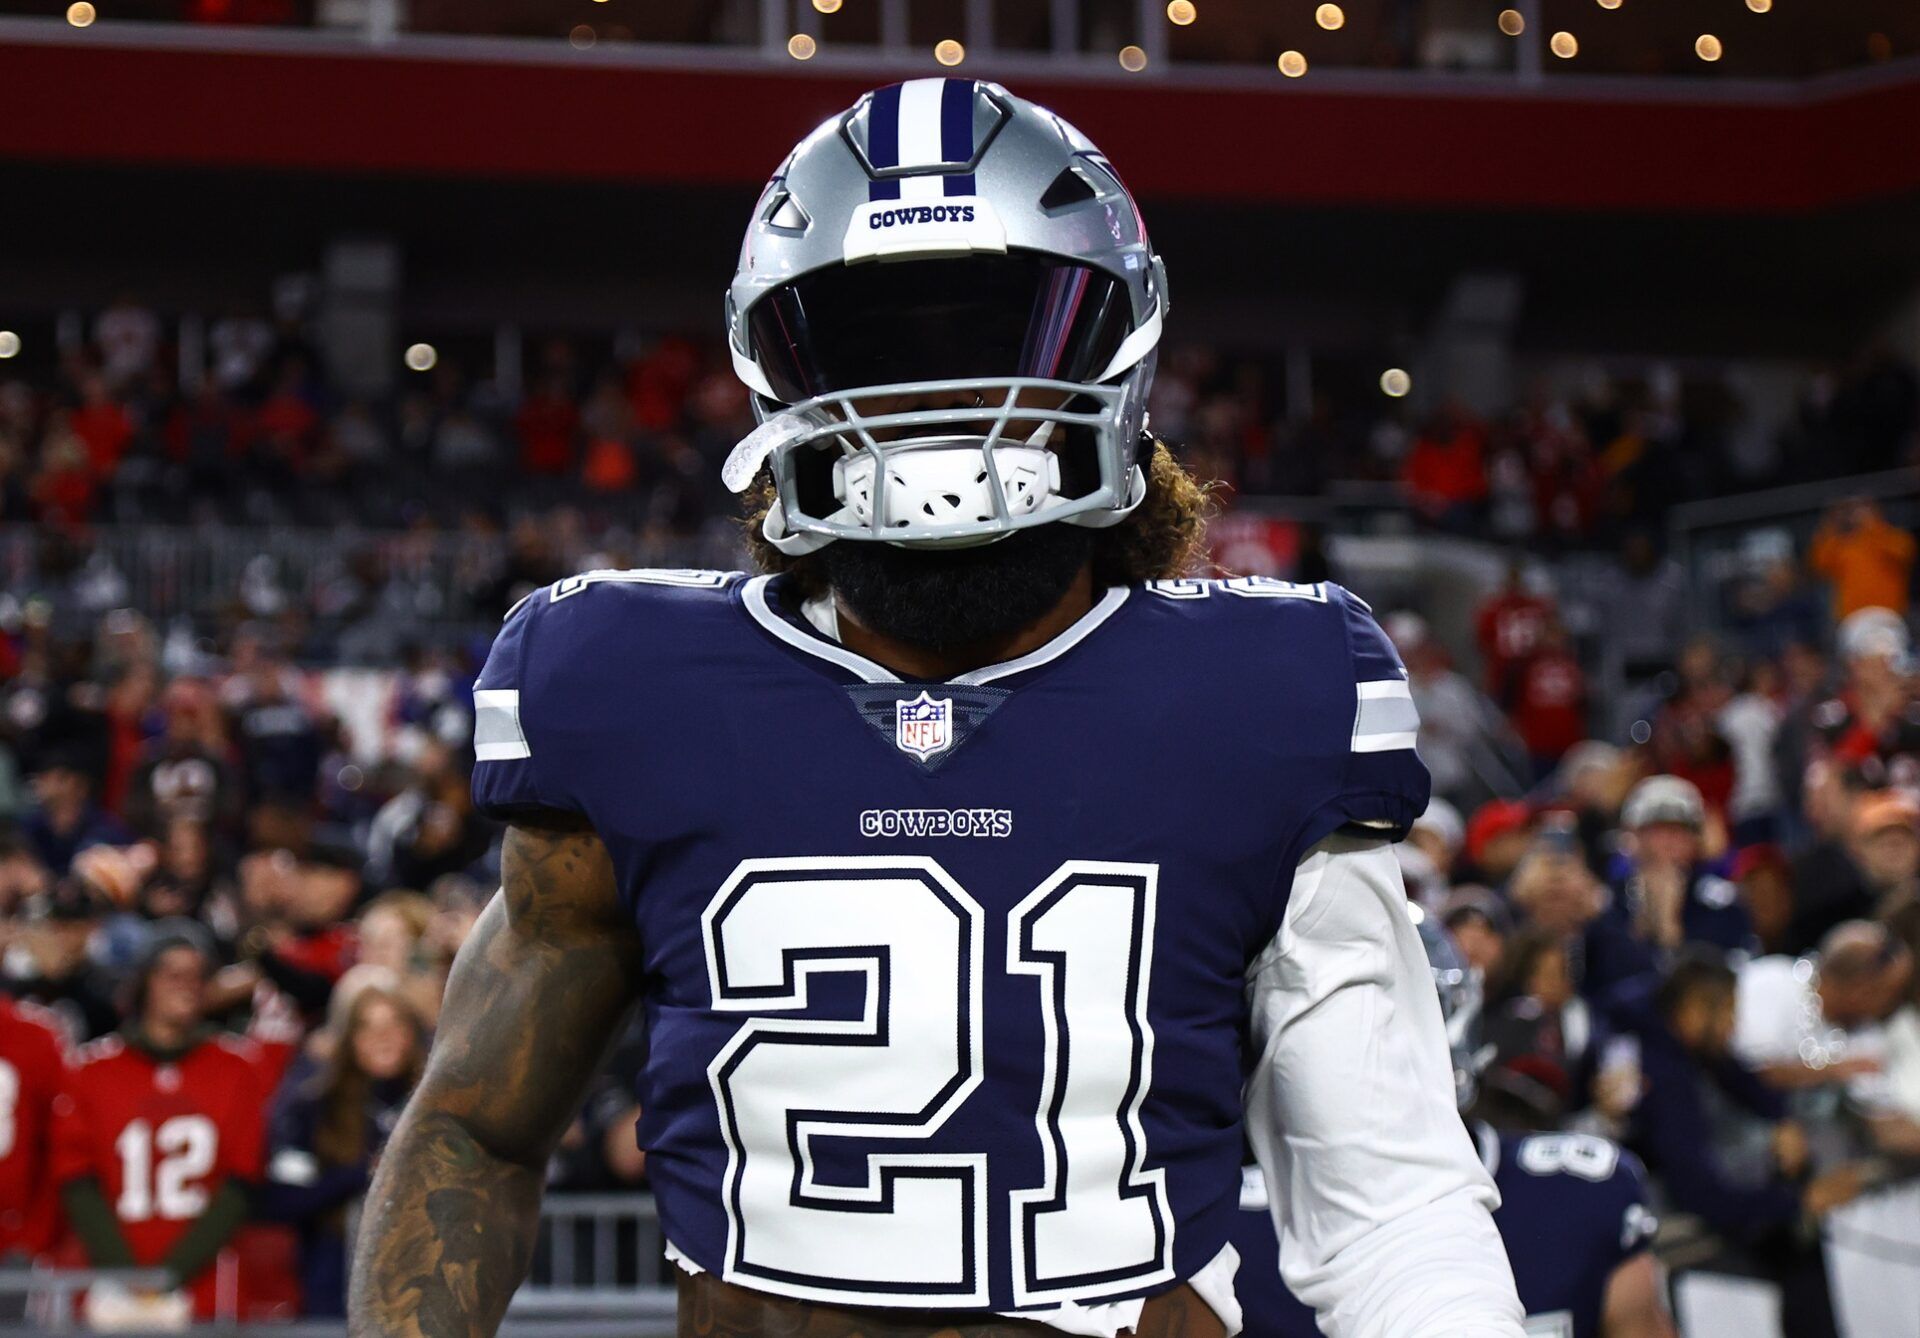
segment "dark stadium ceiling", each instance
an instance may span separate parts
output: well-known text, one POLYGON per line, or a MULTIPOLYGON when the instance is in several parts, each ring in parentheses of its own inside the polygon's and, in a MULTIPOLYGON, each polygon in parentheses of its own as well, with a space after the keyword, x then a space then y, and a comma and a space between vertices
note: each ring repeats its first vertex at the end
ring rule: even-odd
MULTIPOLYGON (((1461 273, 1512 272, 1524 287, 1519 339, 1528 350, 1718 356, 1838 357, 1847 355, 1920 286, 1920 201, 1882 202, 1809 216, 1339 208, 1152 200, 1144 202, 1176 293, 1170 338, 1202 334, 1238 347, 1277 349, 1297 340, 1322 349, 1374 350, 1420 332, 1461 273)), ((534 330, 688 330, 718 334, 720 298, 754 194, 751 188, 451 180, 219 169, 102 168, 17 164, 6 169, 14 200, 57 202, 57 208, 0 210, 0 293, 9 312, 48 318, 66 307, 94 308, 131 289, 166 310, 216 310, 258 302, 277 274, 317 268, 328 244, 339 237, 387 237, 400 248, 408 319, 430 328, 481 333, 507 320, 534 330)))

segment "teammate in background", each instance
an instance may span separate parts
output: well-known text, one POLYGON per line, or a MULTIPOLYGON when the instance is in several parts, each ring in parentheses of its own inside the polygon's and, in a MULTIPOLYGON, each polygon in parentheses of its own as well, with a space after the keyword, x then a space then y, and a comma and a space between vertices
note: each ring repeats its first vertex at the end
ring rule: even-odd
POLYGON ((156 1325, 216 1315, 216 1256, 248 1215, 248 1185, 259 1178, 264 1132, 262 1061, 253 1042, 215 1033, 203 1020, 203 997, 212 960, 202 929, 189 921, 160 921, 131 981, 126 1023, 121 1031, 78 1049, 56 1108, 52 1168, 67 1216, 93 1268, 163 1268, 175 1290, 140 1297, 98 1287, 88 1303, 156 1325))
POLYGON ((53 1105, 64 1076, 64 1042, 54 1013, 0 994, 0 1268, 12 1257, 16 1263, 38 1256, 51 1245, 57 1218, 53 1186, 48 1171, 49 1135, 53 1105))
MULTIPOLYGON (((1428 919, 1420 927, 1453 1044, 1458 1087, 1480 1157, 1500 1190, 1501 1202, 1494 1215, 1526 1313, 1527 1338, 1675 1338, 1657 1264, 1648 1247, 1657 1223, 1646 1205, 1645 1175, 1637 1159, 1608 1140, 1584 1134, 1530 1131, 1518 1101, 1479 1100, 1475 1071, 1481 1061, 1479 982, 1444 931, 1428 919)), ((1318 1338, 1312 1314, 1286 1290, 1277 1265, 1276 1239, 1262 1182, 1251 1175, 1244 1184, 1235 1242, 1242 1256, 1239 1284, 1245 1317, 1242 1338, 1318 1338)))
POLYGON ((459 955, 426 1074, 376 1173, 358 1246, 349 1324, 356 1335, 486 1332, 498 1324, 535 1242, 543 1170, 609 1037, 637 998, 650 1031, 638 1134, 681 1285, 681 1333, 967 1335, 1042 1331, 1218 1338, 1239 1326, 1231 1247, 1246 1140, 1287 1203, 1288 1274, 1339 1338, 1520 1338, 1520 1309, 1489 1213, 1494 1191, 1453 1108, 1445 1034, 1391 847, 1429 802, 1405 671, 1364 603, 1334 586, 1184 579, 1202 534, 1203 491, 1146 432, 1144 408, 1167 298, 1163 268, 1113 167, 1074 128, 997 86, 955 77, 881 88, 801 142, 757 204, 728 304, 730 345, 763 422, 729 458, 722 478, 756 500, 750 535, 765 575, 603 571, 556 582, 512 611, 476 686, 476 805, 507 822, 502 890, 459 955))

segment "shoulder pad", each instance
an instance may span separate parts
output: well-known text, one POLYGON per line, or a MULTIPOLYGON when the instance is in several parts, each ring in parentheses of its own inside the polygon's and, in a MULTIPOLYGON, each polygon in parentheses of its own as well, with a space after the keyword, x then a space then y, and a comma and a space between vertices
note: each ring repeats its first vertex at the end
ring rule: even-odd
POLYGON ((563 756, 568 736, 590 733, 592 722, 580 716, 577 703, 592 697, 579 686, 584 668, 631 639, 638 599, 660 600, 660 611, 688 611, 688 600, 710 606, 724 599, 741 573, 684 569, 595 570, 570 576, 531 593, 510 610, 474 686, 474 768, 471 781, 477 808, 487 816, 506 821, 530 812, 584 812, 575 782, 563 756))

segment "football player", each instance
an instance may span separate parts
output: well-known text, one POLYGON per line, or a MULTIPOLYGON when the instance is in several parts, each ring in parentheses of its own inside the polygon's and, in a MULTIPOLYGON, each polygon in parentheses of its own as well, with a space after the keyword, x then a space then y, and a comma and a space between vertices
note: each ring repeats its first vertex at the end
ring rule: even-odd
MULTIPOLYGON (((1648 1247, 1657 1223, 1646 1205, 1644 1172, 1636 1158, 1608 1140, 1584 1134, 1501 1128, 1476 1117, 1469 1124, 1484 1164, 1495 1179, 1502 1200, 1493 1217, 1511 1262, 1520 1298, 1527 1309, 1527 1338, 1674 1338, 1658 1268, 1648 1247)), ((1248 1338, 1318 1338, 1312 1313, 1287 1291, 1276 1263, 1276 1239, 1264 1183, 1248 1168, 1235 1243, 1242 1256, 1240 1288, 1248 1338)), ((1474 1103, 1480 1042, 1479 984, 1446 933, 1428 919, 1420 927, 1453 1045, 1457 1089, 1464 1107, 1474 1103)), ((1520 1111, 1521 1102, 1505 1102, 1478 1109, 1520 1111)))
POLYGON ((1247 1136, 1286 1203, 1288 1276, 1340 1338, 1518 1338, 1520 1311, 1490 1214, 1495 1192, 1452 1106, 1446 1039, 1391 847, 1429 799, 1405 673, 1363 602, 1333 586, 1187 578, 1204 495, 1146 430, 1145 405, 1167 301, 1165 271, 1114 168, 1072 125, 990 83, 928 78, 874 91, 801 141, 756 203, 727 305, 730 348, 762 421, 725 465, 726 483, 753 496, 757 578, 702 572, 592 572, 537 591, 512 611, 476 686, 476 803, 507 822, 502 889, 459 956, 427 1074, 385 1155, 370 1196, 349 1310, 356 1334, 485 1332, 499 1321, 534 1245, 542 1170, 609 1035, 635 999, 650 1031, 638 1131, 682 1293, 682 1333, 1118 1333, 1221 1336, 1239 1328, 1230 1244, 1247 1136))

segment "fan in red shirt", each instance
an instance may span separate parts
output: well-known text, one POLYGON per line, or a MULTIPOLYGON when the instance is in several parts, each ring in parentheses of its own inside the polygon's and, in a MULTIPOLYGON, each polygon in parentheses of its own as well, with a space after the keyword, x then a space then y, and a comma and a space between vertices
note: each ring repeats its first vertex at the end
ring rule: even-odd
POLYGON ((1568 648, 1566 634, 1557 619, 1549 617, 1542 628, 1540 645, 1532 656, 1510 668, 1504 697, 1510 719, 1532 758, 1536 778, 1543 778, 1552 771, 1569 748, 1587 738, 1587 687, 1582 669, 1568 648))
POLYGON ((1403 467, 1403 479, 1411 504, 1425 517, 1442 528, 1459 531, 1469 528, 1489 492, 1484 460, 1485 433, 1460 404, 1447 403, 1416 439, 1403 467))
POLYGON ((259 1049, 250 1041, 213 1032, 203 1022, 203 998, 212 959, 198 925, 175 920, 160 923, 135 975, 128 1023, 121 1031, 78 1050, 55 1110, 52 1172, 70 1221, 92 1267, 164 1269, 190 1296, 194 1315, 204 1320, 240 1308, 239 1280, 214 1267, 216 1258, 248 1216, 247 1184, 259 1178, 263 1153, 265 1091, 259 1049))
POLYGON ((1505 584, 1499 592, 1483 603, 1475 613, 1475 638, 1485 671, 1488 692, 1498 697, 1516 666, 1528 660, 1543 643, 1547 623, 1556 615, 1553 603, 1525 589, 1525 566, 1517 560, 1509 565, 1505 584))
POLYGON ((48 1174, 48 1145, 52 1109, 64 1076, 63 1041, 50 1011, 0 995, 0 1262, 12 1255, 35 1257, 51 1247, 56 1217, 52 1182, 48 1174))
POLYGON ((576 456, 580 417, 563 372, 548 375, 524 402, 515 420, 520 443, 521 468, 526 474, 547 476, 565 475, 572 467, 576 456))

